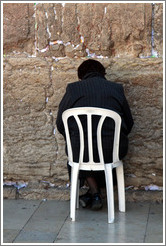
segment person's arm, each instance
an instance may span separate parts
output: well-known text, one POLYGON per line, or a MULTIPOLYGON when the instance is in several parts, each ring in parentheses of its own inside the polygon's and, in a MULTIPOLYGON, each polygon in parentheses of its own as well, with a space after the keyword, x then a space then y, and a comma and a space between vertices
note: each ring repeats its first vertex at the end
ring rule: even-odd
POLYGON ((124 120, 125 121, 127 128, 127 132, 125 133, 129 134, 130 133, 134 123, 130 108, 127 100, 125 96, 123 87, 122 85, 123 97, 123 103, 122 108, 123 106, 124 120))
POLYGON ((69 109, 72 105, 72 99, 70 93, 69 88, 67 85, 66 92, 63 97, 59 105, 59 107, 57 115, 56 123, 58 131, 64 136, 65 136, 65 132, 63 123, 62 118, 62 114, 65 110, 69 109))

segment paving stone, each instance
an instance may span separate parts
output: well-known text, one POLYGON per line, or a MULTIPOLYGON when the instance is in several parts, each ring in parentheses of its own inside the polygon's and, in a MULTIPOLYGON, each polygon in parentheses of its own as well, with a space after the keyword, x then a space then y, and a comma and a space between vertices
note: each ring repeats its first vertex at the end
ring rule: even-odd
POLYGON ((16 237, 19 233, 20 231, 19 230, 11 229, 4 229, 3 232, 3 243, 12 243, 16 237))
POLYGON ((3 217, 4 225, 3 223, 4 229, 15 230, 21 230, 38 207, 40 203, 40 201, 34 201, 16 200, 4 200, 3 207, 3 217))

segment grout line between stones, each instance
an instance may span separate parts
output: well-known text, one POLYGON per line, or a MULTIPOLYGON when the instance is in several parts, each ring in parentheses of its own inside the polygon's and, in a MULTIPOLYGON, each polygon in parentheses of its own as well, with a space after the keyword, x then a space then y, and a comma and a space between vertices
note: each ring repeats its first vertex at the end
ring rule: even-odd
POLYGON ((36 212, 43 202, 44 201, 41 201, 30 217, 22 228, 23 229, 19 230, 18 234, 16 236, 13 240, 12 242, 13 244, 16 239, 24 229, 25 227, 33 216, 36 212))
POLYGON ((150 202, 149 207, 147 219, 145 230, 144 239, 143 238, 143 243, 145 243, 147 230, 149 220, 149 216, 151 207, 151 203, 150 202))
POLYGON ((53 242, 54 244, 56 242, 59 235, 61 231, 67 220, 69 216, 69 212, 65 219, 63 223, 62 224, 62 225, 59 230, 55 239, 53 242))

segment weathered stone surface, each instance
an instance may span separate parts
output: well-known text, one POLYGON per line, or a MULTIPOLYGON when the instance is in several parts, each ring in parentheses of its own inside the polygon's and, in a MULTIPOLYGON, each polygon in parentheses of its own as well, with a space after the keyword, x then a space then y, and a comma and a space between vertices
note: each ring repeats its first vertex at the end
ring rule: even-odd
MULTIPOLYGON (((159 187, 163 185, 163 150, 162 131, 163 81, 162 58, 144 58, 155 52, 162 57, 162 25, 163 4, 159 3, 122 3, 39 3, 35 4, 15 3, 4 3, 4 52, 3 95, 3 116, 4 144, 3 148, 4 180, 28 182, 28 186, 18 190, 5 189, 5 198, 9 197, 14 198, 15 194, 21 198, 28 199, 69 199, 69 191, 66 187, 69 181, 66 165, 67 159, 65 152, 65 143, 63 138, 57 131, 55 122, 59 103, 65 92, 68 83, 77 81, 77 67, 88 57, 95 57, 106 67, 107 79, 124 85, 125 93, 132 111, 135 124, 129 137, 129 150, 124 162, 126 187, 131 186, 138 190, 131 194, 128 190, 129 200, 150 199, 150 194, 142 191, 143 187, 153 184, 159 187), (152 37, 152 26, 155 32, 152 37), (154 45, 152 48, 152 38, 154 39, 154 45)), ((161 200, 161 192, 158 192, 160 198, 153 198, 161 200)))
POLYGON ((158 185, 162 185, 162 171, 163 165, 162 158, 163 154, 162 149, 162 95, 163 91, 162 90, 163 81, 162 74, 162 59, 146 59, 124 60, 120 59, 113 61, 111 66, 107 70, 107 78, 116 82, 122 82, 124 85, 125 93, 130 105, 134 119, 135 124, 129 138, 129 152, 125 159, 125 165, 126 173, 134 174, 137 178, 132 178, 126 177, 126 185, 131 185, 131 183, 137 186, 140 184, 144 185, 149 182, 154 182, 158 185))
POLYGON ((157 203, 163 202, 163 192, 161 191, 141 191, 137 190, 139 191, 127 191, 126 194, 126 201, 129 202, 143 202, 147 201, 154 202, 159 202, 157 203))
POLYGON ((4 98, 4 107, 6 103, 12 107, 12 104, 14 107, 13 100, 17 102, 17 108, 13 109, 13 114, 16 114, 16 110, 27 110, 24 114, 28 113, 29 108, 30 104, 32 109, 39 111, 45 108, 46 103, 45 92, 46 88, 50 85, 50 78, 49 80, 50 73, 48 63, 44 60, 28 58, 29 59, 19 58, 10 58, 4 62, 4 70, 5 68, 4 77, 4 91, 9 93, 4 93, 4 96, 9 98, 4 98))
POLYGON ((4 54, 5 54, 12 51, 22 52, 26 52, 30 54, 34 53, 35 45, 34 47, 35 37, 35 20, 33 16, 34 14, 34 4, 32 3, 4 3, 3 6, 3 26, 4 54))
POLYGON ((125 3, 124 4, 118 3, 98 4, 88 3, 88 7, 83 4, 78 4, 78 10, 80 21, 80 32, 85 38, 85 43, 86 47, 90 49, 91 53, 95 52, 96 54, 101 55, 111 56, 122 57, 130 56, 137 57, 142 53, 146 56, 150 51, 150 46, 151 10, 151 4, 147 4, 125 3))
POLYGON ((3 198, 6 199, 16 199, 16 188, 12 187, 8 187, 7 186, 3 187, 3 198))
MULTIPOLYGON (((28 188, 21 188, 17 194, 17 199, 34 200, 44 200, 42 201, 51 200, 67 200, 67 202, 70 198, 70 189, 68 188, 54 188, 42 189, 38 187, 28 188)), ((143 202, 147 201, 154 202, 163 202, 163 192, 161 191, 153 191, 133 190, 126 190, 125 194, 127 203, 128 202, 143 202)), ((4 199, 15 199, 15 197, 16 191, 12 188, 8 187, 8 188, 4 187, 4 199)), ((118 201, 118 197, 117 190, 114 191, 114 197, 116 203, 118 201)), ((102 189, 102 195, 103 199, 106 199, 106 191, 102 189)), ((87 190, 80 190, 80 194, 84 194, 87 190)))
POLYGON ((12 178, 13 177, 17 179, 22 177, 24 179, 40 178, 44 176, 50 176, 50 167, 52 163, 54 163, 56 156, 56 151, 55 138, 53 132, 53 119, 51 114, 46 108, 46 88, 50 86, 50 69, 47 62, 43 60, 30 58, 22 58, 18 59, 14 58, 9 58, 4 61, 4 166, 8 165, 4 171, 8 178, 12 178))
POLYGON ((152 9, 152 5, 147 3, 88 3, 84 4, 80 3, 76 4, 71 3, 61 4, 46 4, 38 4, 36 9, 37 23, 37 45, 39 50, 38 55, 43 56, 65 56, 65 54, 70 57, 79 56, 91 56, 100 55, 109 57, 113 56, 118 57, 132 57, 147 56, 151 55, 151 41, 152 9), (74 51, 79 47, 79 53, 74 51))
POLYGON ((35 4, 15 3, 4 3, 4 45, 5 53, 23 51, 35 55, 37 50, 38 56, 49 56, 60 57, 67 56, 72 57, 77 56, 79 57, 101 55, 111 57, 140 57, 152 55, 152 24, 154 29, 154 48, 158 55, 162 57, 162 30, 163 26, 162 22, 163 8, 163 3, 154 4, 154 15, 152 15, 153 4, 149 3, 65 3, 39 3, 35 4))
MULTIPOLYGON (((42 3, 36 5, 36 30, 37 46, 39 50, 41 50, 46 47, 49 43, 50 40, 54 41, 55 40, 60 40, 60 36, 62 32, 62 26, 61 28, 62 20, 62 5, 60 4, 50 4, 42 4, 42 3), (56 5, 56 10, 55 8, 56 5)), ((62 56, 60 52, 58 56, 62 56)), ((57 53, 54 55, 57 56, 57 53)))
POLYGON ((51 200, 69 200, 70 196, 70 192, 68 188, 68 190, 56 189, 51 188, 47 190, 43 189, 33 189, 23 188, 25 189, 21 189, 19 193, 19 197, 20 199, 33 200, 42 200, 40 199, 46 200, 44 199, 51 200))
MULTIPOLYGON (((5 60, 4 79, 4 174, 8 178, 31 180, 43 180, 43 178, 54 179, 58 179, 67 183, 69 180, 66 165, 67 159, 65 153, 65 145, 63 137, 58 132, 55 125, 56 116, 59 103, 65 91, 68 82, 72 82, 77 80, 76 69, 84 59, 71 59, 67 58, 56 61, 54 59, 48 61, 37 58, 10 58, 5 60)), ((124 84, 125 93, 131 108, 135 123, 133 130, 129 137, 130 141, 128 154, 124 160, 125 166, 125 174, 126 186, 133 185, 131 186, 139 187, 151 184, 162 186, 162 84, 162 59, 157 58, 145 59, 102 59, 101 61, 107 69, 107 78, 115 82, 124 84)))
POLYGON ((162 57, 163 55, 163 23, 162 25, 163 21, 163 3, 156 3, 154 6, 154 50, 157 51, 158 55, 162 57))

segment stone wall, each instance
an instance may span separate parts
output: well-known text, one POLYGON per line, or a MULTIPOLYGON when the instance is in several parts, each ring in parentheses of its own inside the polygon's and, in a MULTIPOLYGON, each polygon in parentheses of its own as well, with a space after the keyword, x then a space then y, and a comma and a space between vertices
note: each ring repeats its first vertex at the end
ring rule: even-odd
MULTIPOLYGON (((162 65, 162 16, 163 12, 162 3, 155 4, 147 3, 91 3, 41 3, 37 4, 27 3, 3 3, 3 10, 4 29, 3 36, 4 54, 3 107, 4 117, 3 121, 4 139, 3 155, 4 173, 4 198, 12 198, 39 199, 43 198, 52 199, 69 199, 68 177, 66 166, 66 158, 64 150, 64 140, 56 129, 55 122, 59 103, 65 91, 66 84, 77 80, 77 68, 84 60, 90 57, 97 59, 106 67, 107 78, 118 83, 124 83, 125 93, 131 108, 135 123, 134 127, 129 137, 130 141, 129 152, 124 161, 125 167, 126 190, 141 191, 153 189, 162 190, 163 163, 162 156, 162 104, 163 90, 162 65)), ((128 195, 128 199, 146 199, 146 196, 128 195)))

